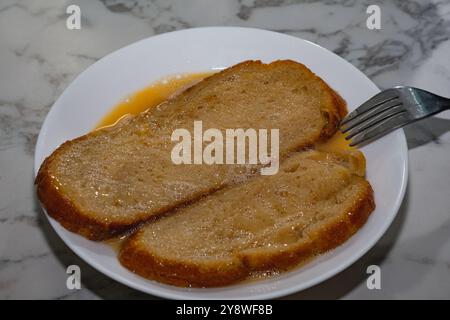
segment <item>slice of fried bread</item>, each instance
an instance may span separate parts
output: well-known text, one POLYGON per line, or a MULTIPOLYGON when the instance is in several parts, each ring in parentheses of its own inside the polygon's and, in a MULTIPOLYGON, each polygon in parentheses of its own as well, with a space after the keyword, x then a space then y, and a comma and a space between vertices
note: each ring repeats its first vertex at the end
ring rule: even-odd
POLYGON ((340 245, 356 232, 365 222, 374 207, 373 193, 370 184, 364 179, 365 165, 364 156, 358 151, 350 151, 340 154, 311 151, 294 154, 285 161, 276 175, 257 177, 241 185, 223 189, 214 194, 143 227, 126 240, 118 257, 124 266, 144 277, 179 286, 205 287, 225 285, 245 279, 254 271, 285 270, 309 258, 340 245))

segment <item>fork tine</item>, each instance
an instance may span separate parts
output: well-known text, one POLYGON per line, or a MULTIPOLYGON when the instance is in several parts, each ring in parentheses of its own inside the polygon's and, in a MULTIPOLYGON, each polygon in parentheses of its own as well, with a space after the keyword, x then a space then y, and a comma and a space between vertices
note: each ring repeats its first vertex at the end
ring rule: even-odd
MULTIPOLYGON (((415 120, 410 118, 406 112, 402 112, 387 119, 373 126, 367 130, 362 132, 355 136, 351 141, 350 146, 355 146, 365 144, 365 143, 376 139, 415 120)), ((351 138, 346 137, 347 141, 351 138)))
POLYGON ((401 100, 396 98, 388 101, 363 113, 358 115, 341 126, 341 131, 344 133, 348 131, 369 119, 389 109, 394 108, 401 105, 401 100))
POLYGON ((349 139, 361 132, 368 129, 373 126, 396 115, 401 113, 405 113, 406 111, 403 105, 399 105, 392 108, 386 110, 378 114, 367 120, 357 124, 357 125, 352 127, 350 130, 342 131, 343 133, 347 133, 347 136, 349 139))
POLYGON ((342 125, 353 119, 359 115, 370 110, 371 109, 376 107, 382 104, 392 100, 398 98, 398 94, 396 89, 392 88, 383 91, 377 94, 362 104, 357 109, 350 113, 341 121, 341 125, 342 125))

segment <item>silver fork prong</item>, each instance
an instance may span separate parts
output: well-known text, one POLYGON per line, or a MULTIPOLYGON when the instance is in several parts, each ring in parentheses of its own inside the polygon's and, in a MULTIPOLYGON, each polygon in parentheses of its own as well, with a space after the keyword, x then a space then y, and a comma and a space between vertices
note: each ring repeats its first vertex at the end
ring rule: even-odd
POLYGON ((388 109, 396 107, 401 105, 401 103, 400 99, 396 98, 392 100, 390 100, 376 107, 371 109, 366 112, 362 113, 345 123, 345 124, 341 125, 341 131, 344 133, 350 130, 356 126, 369 119, 383 112, 388 109))
POLYGON ((360 123, 344 133, 347 133, 347 136, 349 139, 361 132, 368 129, 373 126, 392 117, 402 113, 405 113, 406 111, 403 106, 404 105, 399 105, 386 110, 385 110, 369 119, 360 123))
POLYGON ((350 113, 341 121, 341 125, 344 124, 365 112, 382 104, 395 99, 399 97, 396 89, 387 89, 377 94, 362 104, 357 109, 350 113))
MULTIPOLYGON (((406 111, 401 113, 393 116, 377 124, 366 130, 361 132, 352 139, 351 140, 350 146, 354 146, 361 145, 365 144, 365 143, 376 139, 384 135, 413 121, 406 111)), ((349 140, 350 138, 345 137, 349 140)))

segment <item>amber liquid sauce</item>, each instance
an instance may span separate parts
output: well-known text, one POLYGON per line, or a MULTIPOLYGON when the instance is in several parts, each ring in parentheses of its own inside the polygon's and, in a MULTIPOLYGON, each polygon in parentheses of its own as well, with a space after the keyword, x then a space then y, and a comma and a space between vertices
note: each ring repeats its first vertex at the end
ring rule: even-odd
MULTIPOLYGON (((96 129, 113 125, 124 116, 137 114, 155 106, 195 84, 213 73, 192 73, 190 74, 184 74, 166 78, 154 83, 147 87, 132 94, 119 103, 97 124, 96 129)), ((317 149, 322 151, 337 152, 351 149, 348 142, 345 138, 343 134, 338 131, 332 138, 327 141, 316 146, 317 149)), ((105 241, 114 251, 118 252, 126 239, 127 235, 105 241)), ((247 281, 254 281, 260 279, 267 278, 279 274, 276 272, 265 272, 263 273, 255 273, 251 275, 247 281)))
POLYGON ((343 134, 339 131, 337 131, 332 137, 325 142, 317 144, 316 149, 321 151, 330 152, 339 152, 352 149, 354 148, 350 146, 350 141, 349 141, 345 139, 345 135, 343 134))
POLYGON ((183 74, 166 78, 156 82, 132 94, 119 103, 97 124, 96 129, 103 127, 109 126, 114 124, 124 116, 137 114, 158 105, 162 102, 191 86, 213 73, 190 73, 188 74, 183 74))

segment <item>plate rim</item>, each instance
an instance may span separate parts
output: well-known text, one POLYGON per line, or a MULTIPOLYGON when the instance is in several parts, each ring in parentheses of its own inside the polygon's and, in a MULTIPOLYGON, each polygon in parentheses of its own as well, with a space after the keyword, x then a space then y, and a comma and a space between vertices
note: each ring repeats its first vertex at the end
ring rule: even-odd
MULTIPOLYGON (((249 299, 269 299, 281 297, 294 293, 302 291, 321 283, 340 273, 347 268, 360 259, 377 243, 386 232, 397 215, 400 208, 403 202, 407 187, 409 164, 407 143, 403 128, 396 131, 400 141, 399 149, 403 160, 403 165, 401 169, 401 178, 400 191, 394 203, 393 210, 395 213, 390 216, 378 230, 371 240, 365 243, 361 247, 357 254, 353 254, 352 258, 342 263, 337 267, 331 268, 310 280, 302 282, 299 284, 293 284, 288 288, 265 292, 259 292, 252 295, 249 299)), ((276 36, 288 38, 297 41, 304 42, 330 54, 331 54, 356 72, 362 74, 374 87, 378 91, 380 91, 373 81, 351 63, 333 52, 311 41, 297 37, 273 31, 258 28, 218 26, 211 26, 209 27, 200 27, 178 30, 157 35, 150 36, 126 45, 106 55, 89 66, 77 75, 65 88, 52 105, 44 120, 40 130, 36 144, 34 156, 34 175, 36 176, 42 162, 38 158, 38 150, 42 149, 43 140, 49 125, 52 115, 56 108, 55 107, 63 97, 68 88, 75 83, 95 65, 99 63, 103 63, 109 59, 114 55, 128 48, 139 44, 155 37, 163 37, 172 36, 176 33, 193 32, 198 32, 219 30, 236 31, 242 30, 275 34, 276 36)), ((198 296, 196 292, 166 291, 159 291, 159 287, 145 286, 118 275, 96 261, 87 256, 82 249, 72 243, 65 234, 71 231, 56 227, 59 223, 50 217, 39 201, 40 206, 45 214, 52 228, 66 245, 87 264, 112 279, 141 292, 159 297, 174 299, 220 299, 215 297, 211 298, 205 297, 203 292, 198 296)))

